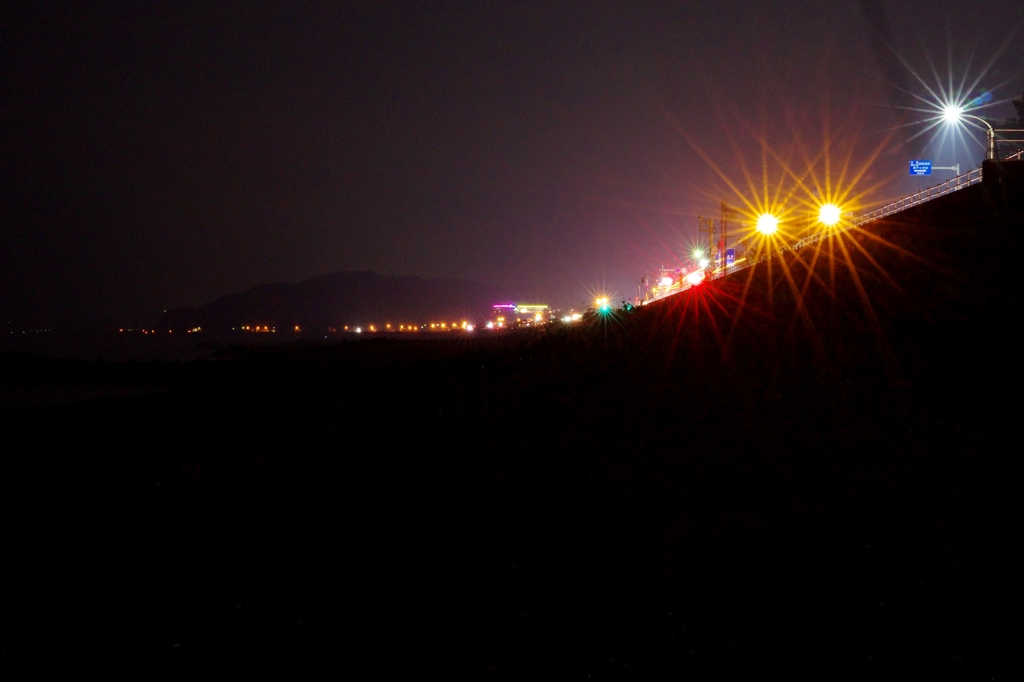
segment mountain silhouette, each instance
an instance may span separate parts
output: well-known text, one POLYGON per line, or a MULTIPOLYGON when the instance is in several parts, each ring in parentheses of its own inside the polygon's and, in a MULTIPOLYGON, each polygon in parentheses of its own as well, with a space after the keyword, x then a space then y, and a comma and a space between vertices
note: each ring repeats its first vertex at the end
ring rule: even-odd
POLYGON ((370 271, 333 273, 294 284, 276 283, 262 285, 243 292, 229 294, 196 308, 171 309, 163 315, 159 328, 179 330, 201 327, 205 331, 226 331, 246 325, 285 329, 315 330, 374 324, 421 324, 433 321, 477 321, 486 317, 494 303, 509 300, 509 293, 495 286, 460 279, 426 279, 415 276, 383 276, 370 271))

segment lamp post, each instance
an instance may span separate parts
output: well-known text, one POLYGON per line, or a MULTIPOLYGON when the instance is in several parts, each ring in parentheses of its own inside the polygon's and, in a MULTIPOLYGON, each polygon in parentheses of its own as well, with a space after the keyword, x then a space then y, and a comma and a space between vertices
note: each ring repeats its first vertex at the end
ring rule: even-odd
POLYGON ((704 218, 701 214, 698 218, 699 231, 707 233, 709 238, 709 254, 708 252, 709 259, 714 250, 715 246, 714 239, 714 235, 716 232, 712 218, 704 218))
POLYGON ((992 126, 984 119, 980 117, 964 113, 962 107, 951 106, 946 108, 943 115, 946 121, 952 123, 958 122, 963 118, 971 118, 984 124, 987 129, 987 154, 986 158, 989 160, 994 160, 998 159, 995 138, 995 132, 992 126))
POLYGON ((720 206, 721 214, 720 224, 721 232, 721 238, 720 242, 721 246, 721 276, 725 276, 728 271, 728 247, 726 229, 729 220, 735 217, 736 211, 728 207, 723 199, 720 206))

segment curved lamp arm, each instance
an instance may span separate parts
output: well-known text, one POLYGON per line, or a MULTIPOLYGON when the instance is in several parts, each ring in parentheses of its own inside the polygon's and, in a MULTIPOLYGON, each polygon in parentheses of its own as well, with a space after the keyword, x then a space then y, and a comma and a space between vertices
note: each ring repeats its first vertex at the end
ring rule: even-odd
POLYGON ((995 136, 995 131, 989 122, 982 118, 977 116, 964 113, 958 111, 951 114, 949 118, 953 121, 959 120, 961 118, 971 118, 984 124, 987 129, 987 154, 986 158, 989 160, 997 160, 995 136))

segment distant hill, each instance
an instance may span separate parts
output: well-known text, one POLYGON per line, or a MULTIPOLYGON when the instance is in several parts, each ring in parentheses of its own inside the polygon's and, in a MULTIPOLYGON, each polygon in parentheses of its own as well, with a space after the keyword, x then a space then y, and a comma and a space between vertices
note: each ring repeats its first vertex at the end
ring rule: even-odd
POLYGON ((509 293, 493 286, 458 279, 426 279, 414 276, 383 276, 370 271, 333 273, 294 284, 276 283, 259 286, 244 292, 229 294, 199 307, 169 310, 162 319, 159 327, 178 330, 201 327, 206 331, 222 331, 245 325, 256 325, 290 329, 297 325, 306 331, 351 325, 425 323, 432 321, 466 320, 474 322, 486 317, 494 303, 509 300, 509 293))

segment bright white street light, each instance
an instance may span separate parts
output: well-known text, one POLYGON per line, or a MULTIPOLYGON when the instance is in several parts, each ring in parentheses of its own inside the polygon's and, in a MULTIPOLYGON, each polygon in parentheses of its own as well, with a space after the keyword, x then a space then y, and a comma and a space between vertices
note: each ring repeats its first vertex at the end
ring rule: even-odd
POLYGON ((964 113, 963 106, 946 106, 943 112, 943 117, 946 122, 951 124, 960 123, 963 118, 969 118, 981 122, 987 129, 987 159, 991 160, 996 159, 996 152, 995 133, 993 128, 989 122, 982 118, 974 115, 964 113))

